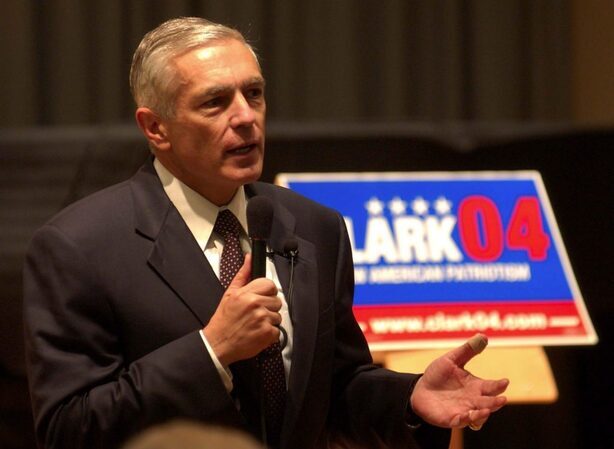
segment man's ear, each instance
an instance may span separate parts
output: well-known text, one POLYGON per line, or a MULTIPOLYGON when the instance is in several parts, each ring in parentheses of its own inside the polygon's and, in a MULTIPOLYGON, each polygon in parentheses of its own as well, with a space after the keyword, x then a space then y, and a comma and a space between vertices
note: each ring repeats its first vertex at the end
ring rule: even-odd
POLYGON ((138 107, 135 113, 136 121, 143 134, 154 148, 159 151, 168 151, 170 148, 170 143, 168 139, 166 127, 163 120, 153 111, 151 109, 144 107, 138 107))

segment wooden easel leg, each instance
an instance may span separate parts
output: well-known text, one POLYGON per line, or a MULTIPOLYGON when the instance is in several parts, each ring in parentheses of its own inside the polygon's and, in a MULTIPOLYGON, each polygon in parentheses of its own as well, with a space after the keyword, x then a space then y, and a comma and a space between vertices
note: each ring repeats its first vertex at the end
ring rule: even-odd
POLYGON ((463 429, 461 428, 454 428, 451 433, 451 437, 449 449, 463 449, 463 429))

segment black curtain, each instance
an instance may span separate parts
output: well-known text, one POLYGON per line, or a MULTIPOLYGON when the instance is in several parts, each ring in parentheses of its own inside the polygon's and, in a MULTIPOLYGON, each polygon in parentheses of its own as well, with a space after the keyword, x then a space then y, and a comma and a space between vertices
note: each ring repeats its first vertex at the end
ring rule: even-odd
POLYGON ((168 18, 184 15, 198 15, 239 28, 257 47, 268 82, 268 108, 270 120, 320 121, 325 120, 410 120, 442 122, 460 120, 562 120, 571 118, 569 96, 569 38, 570 8, 567 0, 191 0, 4 0, 0 17, 0 56, 3 66, 0 72, 0 127, 113 123, 131 121, 133 107, 127 79, 132 54, 143 34, 168 18))

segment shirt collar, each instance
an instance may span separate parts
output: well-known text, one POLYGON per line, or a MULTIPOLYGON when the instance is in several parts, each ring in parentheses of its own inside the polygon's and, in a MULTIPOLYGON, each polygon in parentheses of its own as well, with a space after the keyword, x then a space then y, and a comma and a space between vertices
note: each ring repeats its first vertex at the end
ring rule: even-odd
POLYGON ((177 178, 155 158, 154 167, 162 183, 165 192, 180 214, 201 248, 205 248, 211 236, 219 210, 229 209, 237 218, 243 230, 247 235, 246 200, 245 191, 243 185, 239 188, 229 204, 221 207, 217 206, 189 187, 177 178))

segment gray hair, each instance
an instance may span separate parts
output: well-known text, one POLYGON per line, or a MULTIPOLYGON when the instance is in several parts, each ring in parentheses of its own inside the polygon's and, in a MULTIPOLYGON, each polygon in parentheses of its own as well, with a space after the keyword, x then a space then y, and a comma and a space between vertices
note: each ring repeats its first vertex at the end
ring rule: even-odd
POLYGON ((232 39, 244 43, 253 54, 258 63, 258 59, 253 49, 238 30, 197 17, 182 17, 168 20, 146 34, 141 41, 133 56, 130 72, 130 88, 137 107, 147 107, 166 118, 172 117, 174 113, 174 102, 178 86, 175 82, 175 72, 171 60, 193 49, 211 44, 212 42, 232 39))

